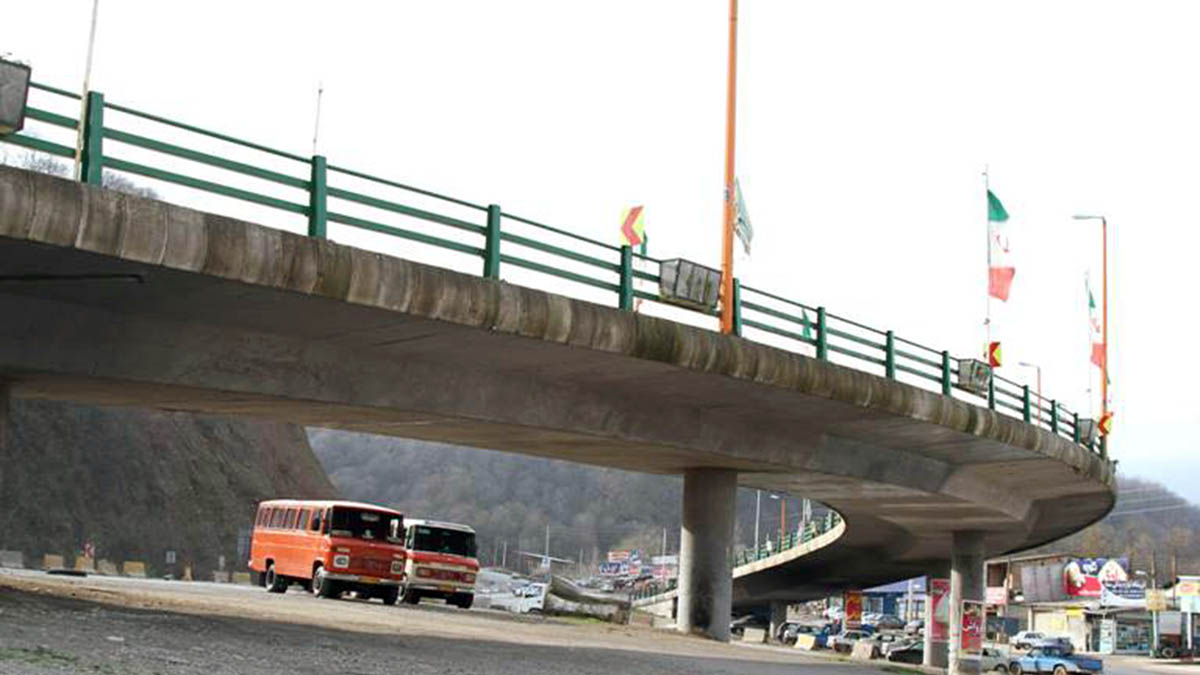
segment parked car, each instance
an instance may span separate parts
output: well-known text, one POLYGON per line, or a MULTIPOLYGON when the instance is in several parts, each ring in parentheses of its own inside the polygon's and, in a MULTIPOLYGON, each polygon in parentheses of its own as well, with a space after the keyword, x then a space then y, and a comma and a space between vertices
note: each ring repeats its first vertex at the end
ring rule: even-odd
POLYGON ((740 637, 744 634, 744 629, 748 627, 753 628, 760 628, 765 630, 769 628, 769 622, 765 619, 757 615, 750 614, 733 619, 730 624, 730 630, 733 635, 740 637))
POLYGON ((852 651, 854 644, 861 640, 871 637, 871 632, 860 629, 851 629, 834 636, 829 640, 830 648, 835 651, 847 653, 852 651))
POLYGON ((895 632, 884 632, 882 633, 876 633, 860 640, 861 641, 871 644, 873 648, 872 653, 872 657, 881 657, 886 655, 888 647, 897 642, 905 640, 903 635, 895 632))
POLYGON ((879 630, 899 630, 905 628, 905 622, 901 619, 893 615, 878 615, 871 621, 864 620, 864 623, 872 626, 879 630))
POLYGON ((982 650, 980 669, 981 673, 987 673, 993 671, 1003 674, 1008 673, 1009 656, 995 648, 985 647, 982 650))
POLYGON ((911 647, 914 645, 923 646, 923 639, 919 637, 897 634, 896 638, 890 642, 884 643, 881 648, 881 655, 886 658, 890 656, 893 652, 911 647))
POLYGON ((1043 633, 1035 631, 1024 630, 1017 633, 1009 643, 1015 648, 1027 650, 1034 646, 1034 643, 1045 638, 1043 633))
POLYGON ((892 648, 888 653, 886 657, 888 661, 900 663, 913 664, 921 664, 923 661, 923 641, 914 641, 906 645, 892 648))
POLYGON ((1069 637, 1061 636, 1056 637, 1045 637, 1040 640, 1035 641, 1031 644, 1031 648, 1044 647, 1057 647, 1065 650, 1069 653, 1074 652, 1074 645, 1069 637))
POLYGON ((1097 658, 1074 655, 1072 650, 1057 646, 1036 646, 1026 653, 1011 659, 1008 666, 1009 675, 1018 675, 1038 673, 1053 673, 1053 675, 1067 675, 1073 673, 1084 673, 1090 675, 1097 675, 1103 672, 1103 662, 1097 658))
POLYGON ((910 621, 904 625, 904 632, 911 635, 922 633, 924 628, 924 619, 915 619, 910 621))
POLYGON ((814 639, 814 645, 819 648, 827 648, 829 635, 826 626, 822 625, 804 624, 797 622, 788 622, 780 640, 786 644, 795 644, 799 635, 812 635, 814 639))

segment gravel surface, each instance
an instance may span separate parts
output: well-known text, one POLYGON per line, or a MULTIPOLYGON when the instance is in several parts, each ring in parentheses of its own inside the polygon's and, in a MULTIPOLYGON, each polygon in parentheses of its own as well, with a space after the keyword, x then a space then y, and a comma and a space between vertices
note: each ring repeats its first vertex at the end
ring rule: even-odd
POLYGON ((440 606, 386 607, 376 602, 322 601, 295 590, 281 597, 230 586, 103 579, 63 579, 43 575, 0 573, 0 673, 29 674, 62 673, 244 675, 275 673, 310 673, 328 675, 455 673, 519 673, 525 675, 555 675, 635 673, 736 673, 740 675, 799 673, 855 675, 880 672, 877 668, 819 660, 786 650, 720 644, 644 628, 514 617, 498 612, 463 611, 440 606))

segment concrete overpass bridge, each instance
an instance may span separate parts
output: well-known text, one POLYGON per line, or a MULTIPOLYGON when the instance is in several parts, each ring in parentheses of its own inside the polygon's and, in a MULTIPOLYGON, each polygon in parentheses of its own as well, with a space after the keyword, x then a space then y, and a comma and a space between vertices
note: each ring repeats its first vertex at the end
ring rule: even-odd
MULTIPOLYGON (((7 168, 0 169, 0 375, 6 396, 249 416, 437 441, 684 477, 680 627, 726 639, 731 604, 800 599, 838 587, 857 586, 952 568, 952 599, 982 598, 981 559, 1053 541, 1102 517, 1114 505, 1114 465, 1081 436, 1079 417, 1013 383, 992 377, 983 395, 957 387, 958 364, 949 355, 778 296, 742 287, 735 299, 740 335, 723 335, 683 322, 712 317, 668 307, 671 317, 632 312, 636 298, 656 302, 670 265, 505 213, 327 165, 325 158, 290 155, 110 104, 94 93, 84 129, 88 143, 83 183, 7 168), (785 564, 767 566, 735 583, 729 575, 735 489, 740 485, 803 495, 827 504, 844 516, 845 531, 835 542, 785 564), (300 215, 307 222, 304 235, 100 188, 105 169, 119 171, 300 215), (480 276, 336 243, 328 238, 335 226, 381 233, 483 263, 480 276), (215 142, 237 144, 296 164, 291 175, 108 125, 108 111, 215 142), (328 184, 333 175, 447 204, 473 215, 471 220, 328 184), (617 299, 611 306, 506 281, 500 266, 537 274, 556 292, 571 286, 617 299), (301 192, 306 199, 293 202, 231 183, 246 176, 301 192), (522 226, 578 244, 568 249, 516 232, 522 226), (230 184, 189 176, 195 166, 229 173, 230 184), (152 155, 172 168, 152 167, 141 155, 152 155), (356 206, 377 215, 350 215, 356 206)), ((66 157, 71 148, 25 134, 0 140, 66 157)), ((68 128, 76 121, 35 107, 31 119, 68 128)), ((45 95, 70 95, 44 86, 45 95)))

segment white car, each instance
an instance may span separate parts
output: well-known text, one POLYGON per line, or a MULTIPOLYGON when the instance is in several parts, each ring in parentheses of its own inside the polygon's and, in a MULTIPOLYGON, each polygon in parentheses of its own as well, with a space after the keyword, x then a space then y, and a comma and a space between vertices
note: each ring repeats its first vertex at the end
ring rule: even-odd
POLYGON ((545 598, 549 584, 534 582, 520 587, 514 588, 511 593, 503 593, 492 596, 490 602, 490 608, 503 609, 516 613, 545 612, 545 598))
POLYGON ((852 652, 855 643, 860 640, 869 638, 872 635, 868 632, 860 630, 847 630, 840 634, 833 636, 829 641, 830 648, 837 652, 852 652))
POLYGON ((1046 637, 1044 633, 1037 631, 1024 630, 1017 633, 1010 642, 1013 648, 1018 649, 1029 649, 1046 637))

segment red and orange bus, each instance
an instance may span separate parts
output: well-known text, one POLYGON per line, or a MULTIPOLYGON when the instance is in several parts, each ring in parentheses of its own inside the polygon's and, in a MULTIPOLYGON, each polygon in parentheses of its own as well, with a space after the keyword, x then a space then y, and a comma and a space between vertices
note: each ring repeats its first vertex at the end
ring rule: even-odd
POLYGON ((407 552, 406 579, 403 594, 405 603, 415 604, 428 597, 444 599, 446 603, 467 609, 473 604, 475 583, 479 568, 476 552, 475 531, 469 526, 439 521, 411 519, 407 521, 407 534, 405 545, 407 552))
POLYGON ((336 598, 351 590, 362 598, 379 598, 386 604, 396 604, 405 576, 406 552, 404 546, 405 523, 401 512, 377 505, 344 501, 270 500, 259 504, 252 536, 249 566, 260 585, 275 593, 284 593, 290 584, 299 584, 320 597, 336 598))

